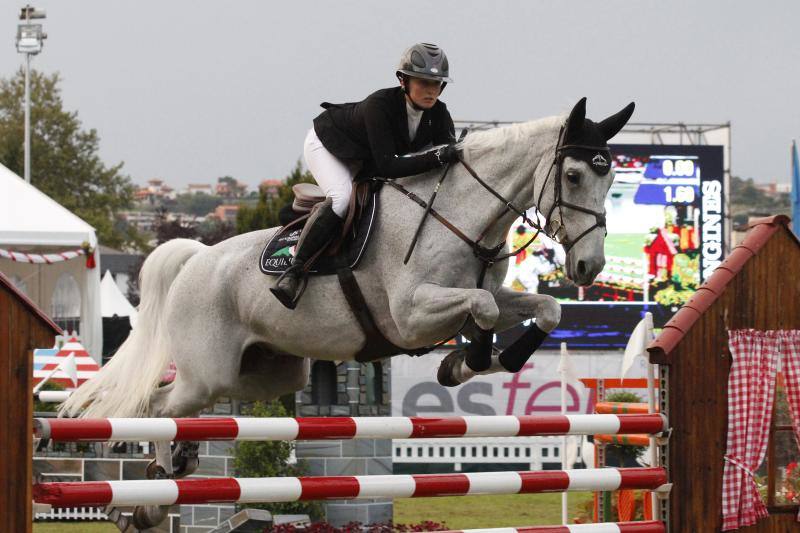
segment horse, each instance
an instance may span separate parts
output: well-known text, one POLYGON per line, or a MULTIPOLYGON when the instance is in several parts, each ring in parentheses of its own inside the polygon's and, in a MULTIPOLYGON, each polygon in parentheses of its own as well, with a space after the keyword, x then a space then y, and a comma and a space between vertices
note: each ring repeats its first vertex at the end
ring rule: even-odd
MULTIPOLYGON (((498 243, 493 257, 482 257, 476 241, 460 239, 445 225, 429 219, 407 264, 400 259, 413 236, 423 210, 394 187, 384 185, 378 194, 379 208, 367 249, 354 273, 379 331, 394 345, 409 351, 434 344, 459 332, 474 343, 481 332, 502 331, 533 317, 535 327, 546 334, 557 328, 561 307, 552 296, 518 292, 502 286, 509 259, 498 254, 515 219, 534 207, 546 222, 533 224, 565 245, 567 275, 575 284, 589 285, 604 267, 605 201, 614 176, 606 142, 622 128, 633 112, 633 103, 597 124, 585 118, 586 98, 576 103, 571 113, 469 134, 460 144, 462 163, 453 164, 438 196, 436 208, 463 235, 481 235, 481 242, 498 243)), ((258 271, 261 246, 278 230, 273 228, 242 234, 209 247, 190 239, 175 239, 158 246, 146 259, 140 275, 141 300, 136 328, 98 375, 78 388, 62 406, 60 413, 88 417, 180 417, 194 415, 221 396, 267 401, 305 388, 311 359, 349 361, 362 349, 367 339, 334 276, 311 276, 305 294, 294 310, 287 310, 267 291, 276 278, 267 278, 258 271), (160 387, 160 378, 172 360, 178 372, 173 382, 160 387)), ((468 348, 450 353, 440 367, 440 382, 451 385, 465 382, 479 372, 465 363, 468 348)), ((441 170, 401 179, 404 189, 424 198, 431 194, 441 170)), ((171 477, 175 474, 168 443, 156 443, 155 475, 171 477)), ((508 371, 495 353, 482 373, 508 371)), ((151 524, 163 517, 165 509, 145 509, 151 524)), ((517 371, 536 348, 524 349, 517 371)))

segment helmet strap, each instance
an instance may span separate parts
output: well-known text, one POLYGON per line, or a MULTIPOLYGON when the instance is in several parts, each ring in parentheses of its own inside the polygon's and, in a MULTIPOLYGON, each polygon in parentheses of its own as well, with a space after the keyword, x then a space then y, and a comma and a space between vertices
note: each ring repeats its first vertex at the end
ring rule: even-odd
POLYGON ((397 75, 398 79, 402 81, 401 86, 403 89, 407 100, 415 110, 420 111, 424 111, 425 109, 417 105, 412 98, 409 90, 410 76, 401 73, 397 75))

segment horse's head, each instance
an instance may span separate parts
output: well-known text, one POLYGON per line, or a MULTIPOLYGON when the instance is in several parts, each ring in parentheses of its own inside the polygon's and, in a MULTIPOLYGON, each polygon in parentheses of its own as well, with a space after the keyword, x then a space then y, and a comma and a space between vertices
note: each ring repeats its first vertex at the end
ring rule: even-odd
POLYGON ((633 113, 635 103, 631 103, 619 112, 597 123, 585 118, 586 97, 576 104, 561 128, 553 162, 539 192, 536 205, 547 220, 547 232, 561 242, 566 252, 566 275, 578 285, 590 285, 605 266, 604 241, 606 235, 605 200, 615 175, 611 167, 611 155, 607 142, 621 130, 633 113))

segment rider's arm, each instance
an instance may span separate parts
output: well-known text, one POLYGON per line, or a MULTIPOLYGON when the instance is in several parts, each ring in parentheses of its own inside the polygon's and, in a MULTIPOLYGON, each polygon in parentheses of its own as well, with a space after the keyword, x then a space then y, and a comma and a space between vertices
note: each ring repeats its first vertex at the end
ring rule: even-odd
POLYGON ((420 174, 429 170, 443 166, 443 162, 437 155, 435 150, 415 155, 401 156, 397 155, 396 145, 392 133, 392 127, 391 118, 386 109, 376 103, 366 108, 364 115, 366 129, 373 158, 377 168, 377 174, 382 177, 389 178, 396 178, 420 174))

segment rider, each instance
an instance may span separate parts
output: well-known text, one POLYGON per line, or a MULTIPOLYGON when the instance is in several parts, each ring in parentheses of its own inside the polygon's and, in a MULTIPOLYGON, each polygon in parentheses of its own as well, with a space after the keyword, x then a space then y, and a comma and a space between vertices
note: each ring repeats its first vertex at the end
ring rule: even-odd
POLYGON ((324 112, 317 116, 305 139, 304 156, 308 168, 328 199, 309 218, 298 242, 292 264, 270 290, 283 305, 292 310, 296 305, 298 288, 304 264, 327 244, 340 226, 349 205, 353 180, 377 176, 395 178, 420 174, 456 161, 460 155, 455 144, 455 129, 446 105, 438 99, 446 84, 451 81, 448 61, 444 51, 434 44, 417 43, 403 53, 396 74, 401 86, 378 90, 360 102, 336 105, 323 103, 324 112), (418 153, 433 146, 438 148, 418 153))

